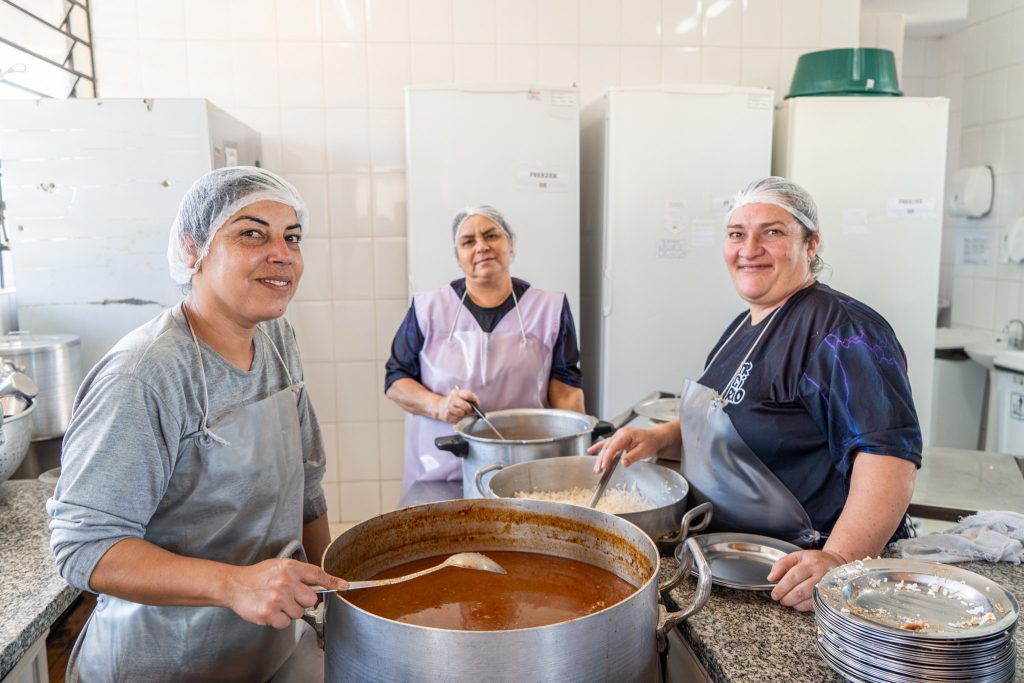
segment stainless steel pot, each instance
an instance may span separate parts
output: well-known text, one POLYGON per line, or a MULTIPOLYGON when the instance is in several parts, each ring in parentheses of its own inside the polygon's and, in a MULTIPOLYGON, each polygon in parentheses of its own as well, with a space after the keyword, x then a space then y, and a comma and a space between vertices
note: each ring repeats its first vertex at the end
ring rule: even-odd
POLYGON ((453 427, 456 434, 435 439, 435 447, 462 458, 463 494, 465 498, 476 498, 481 496, 474 483, 475 475, 480 468, 493 463, 508 465, 546 458, 581 455, 598 438, 612 433, 615 429, 612 424, 574 411, 550 409, 513 409, 488 412, 487 417, 507 439, 499 440, 485 422, 474 416, 466 417, 453 427))
POLYGON ((60 437, 65 433, 70 420, 73 402, 83 377, 81 365, 79 336, 70 334, 39 334, 28 332, 13 332, 0 337, 0 357, 17 369, 32 378, 38 386, 39 393, 36 399, 37 410, 33 419, 32 440, 60 437))
POLYGON ((32 436, 32 417, 36 409, 35 405, 30 404, 17 414, 3 418, 0 428, 0 482, 6 481, 20 466, 29 448, 32 436))
MULTIPOLYGON (((327 572, 347 578, 362 579, 404 562, 435 555, 471 550, 517 550, 543 553, 584 561, 610 571, 639 588, 626 600, 587 616, 549 626, 506 631, 461 631, 422 627, 380 617, 353 606, 336 593, 329 595, 326 617, 326 681, 588 681, 655 681, 658 677, 658 649, 665 633, 705 605, 711 589, 709 568, 695 541, 686 541, 698 569, 698 588, 692 605, 671 614, 659 602, 658 572, 660 557, 654 544, 639 528, 617 517, 583 507, 541 501, 496 499, 460 500, 404 508, 363 522, 335 539, 325 552, 322 565, 327 572)), ((664 587, 677 585, 691 569, 688 561, 664 587)))
MULTIPOLYGON (((663 466, 646 462, 638 462, 628 467, 617 467, 609 483, 610 487, 620 486, 630 490, 637 490, 656 505, 653 509, 638 512, 622 513, 617 515, 641 528, 655 541, 680 540, 680 525, 685 512, 689 487, 687 482, 678 472, 663 466)), ((494 463, 478 470, 475 476, 475 483, 479 493, 487 497, 513 498, 517 492, 546 492, 563 491, 574 488, 595 489, 601 475, 593 472, 594 456, 570 456, 554 459, 524 462, 506 467, 500 463, 494 463), (483 479, 489 472, 495 472, 485 485, 483 479)))

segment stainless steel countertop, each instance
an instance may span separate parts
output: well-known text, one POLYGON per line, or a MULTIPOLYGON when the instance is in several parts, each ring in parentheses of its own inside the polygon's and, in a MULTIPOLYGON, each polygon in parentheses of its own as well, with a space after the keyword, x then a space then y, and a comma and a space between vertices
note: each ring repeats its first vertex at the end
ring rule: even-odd
POLYGON ((924 450, 921 468, 918 472, 911 508, 911 515, 929 518, 957 521, 960 516, 982 510, 1004 510, 1024 513, 1024 479, 1017 461, 1013 456, 992 452, 933 447, 924 450))

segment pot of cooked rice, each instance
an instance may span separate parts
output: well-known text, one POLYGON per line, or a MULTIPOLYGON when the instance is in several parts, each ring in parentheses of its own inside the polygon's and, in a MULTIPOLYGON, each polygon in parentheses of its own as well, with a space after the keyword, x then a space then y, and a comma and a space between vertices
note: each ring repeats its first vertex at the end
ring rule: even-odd
MULTIPOLYGON (((603 496, 598 502, 597 509, 624 518, 642 529, 655 541, 678 541, 689 489, 688 482, 675 470, 649 462, 637 462, 630 466, 616 469, 603 496)), ((558 458, 529 461, 507 466, 496 462, 477 471, 475 479, 478 490, 485 497, 538 499, 586 506, 596 489, 600 476, 593 471, 594 456, 567 456, 558 458), (484 475, 495 472, 486 483, 484 475)))

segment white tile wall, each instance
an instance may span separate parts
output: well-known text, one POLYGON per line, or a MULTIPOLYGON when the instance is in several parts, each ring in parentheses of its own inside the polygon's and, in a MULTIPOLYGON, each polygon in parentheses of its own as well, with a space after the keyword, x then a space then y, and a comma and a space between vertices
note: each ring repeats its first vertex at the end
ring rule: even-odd
MULTIPOLYGON (((307 382, 330 447, 327 492, 332 522, 355 522, 397 503, 402 469, 403 413, 382 394, 383 368, 393 333, 408 307, 405 265, 404 85, 413 84, 468 83, 577 84, 586 100, 609 86, 718 82, 764 86, 784 95, 797 57, 808 50, 857 45, 860 35, 860 0, 93 0, 95 55, 102 97, 205 96, 263 133, 264 166, 289 176, 309 202, 312 222, 304 245, 305 275, 289 315, 299 335, 307 382)), ((1006 108, 1022 106, 1012 85, 1021 74, 1007 70, 1006 108)), ((1024 52, 1010 37, 1008 53, 1024 52)), ((987 71, 987 52, 979 72, 987 71)))
POLYGON ((999 332, 1010 318, 1024 318, 1024 265, 999 262, 999 244, 1012 219, 1024 215, 1024 49, 1024 6, 1019 2, 972 2, 968 6, 968 24, 961 38, 962 102, 959 148, 961 165, 986 164, 992 166, 995 176, 995 197, 992 213, 981 219, 947 219, 944 230, 952 234, 952 245, 943 251, 943 282, 951 280, 953 322, 999 332), (990 236, 990 264, 970 266, 956 262, 956 240, 964 231, 980 231, 990 236))

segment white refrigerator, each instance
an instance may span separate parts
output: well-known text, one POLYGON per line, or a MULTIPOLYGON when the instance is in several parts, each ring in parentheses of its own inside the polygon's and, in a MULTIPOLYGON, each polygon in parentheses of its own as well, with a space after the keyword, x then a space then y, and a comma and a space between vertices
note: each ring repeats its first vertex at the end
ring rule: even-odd
POLYGON ((725 211, 734 194, 752 180, 767 175, 770 169, 773 94, 769 90, 721 86, 693 86, 655 89, 612 89, 584 109, 581 130, 582 206, 582 316, 581 355, 588 412, 607 419, 622 413, 655 389, 678 392, 685 377, 698 378, 708 353, 729 322, 744 309, 722 259, 725 211))
POLYGON ((817 202, 822 240, 821 256, 830 268, 820 279, 833 288, 859 300, 877 311, 891 324, 907 355, 911 387, 926 444, 930 433, 948 117, 947 98, 872 97, 808 97, 785 100, 776 116, 773 171, 803 185, 817 202))
POLYGON ((120 337, 181 299, 183 294, 169 277, 166 253, 170 228, 185 190, 202 174, 221 166, 257 164, 260 156, 260 135, 204 99, 54 99, 0 101, 0 175, 21 330, 73 333, 81 337, 83 371, 87 371, 120 337))
POLYGON ((574 316, 579 310, 579 106, 575 89, 412 87, 406 89, 407 250, 410 293, 433 289, 464 275, 456 263, 451 235, 451 220, 458 209, 472 205, 491 204, 505 215, 517 237, 511 274, 542 289, 566 292, 574 316))

